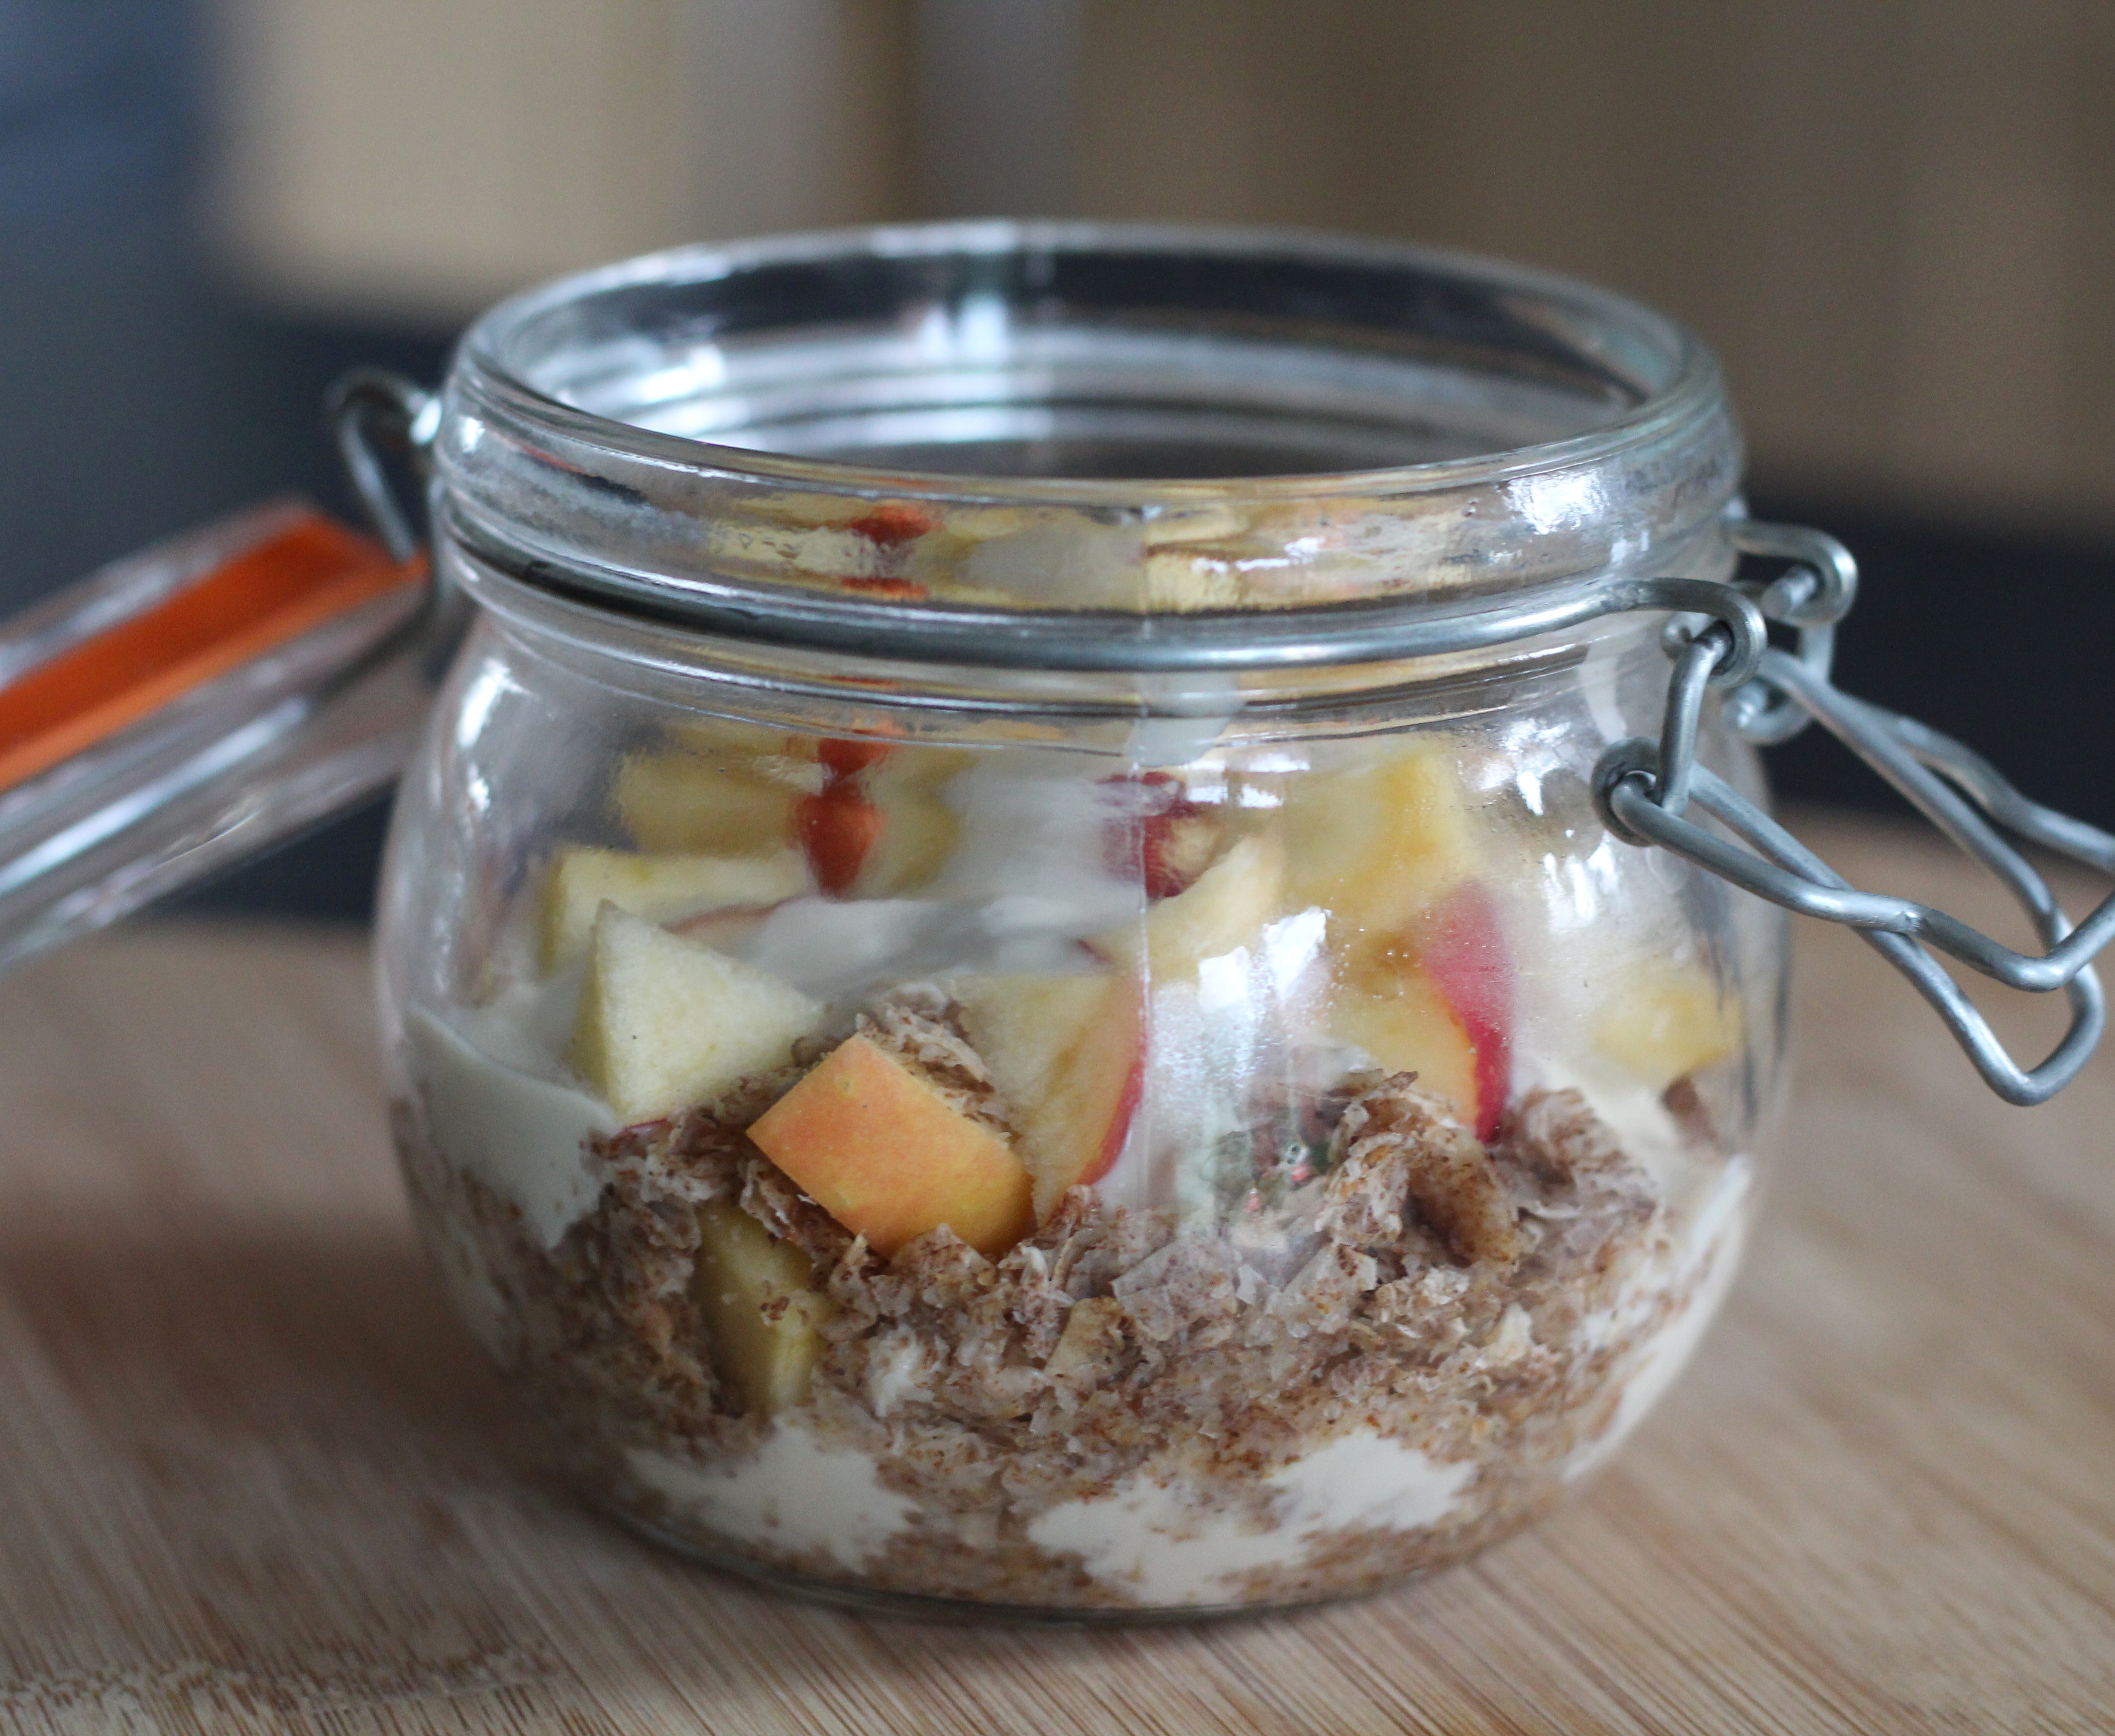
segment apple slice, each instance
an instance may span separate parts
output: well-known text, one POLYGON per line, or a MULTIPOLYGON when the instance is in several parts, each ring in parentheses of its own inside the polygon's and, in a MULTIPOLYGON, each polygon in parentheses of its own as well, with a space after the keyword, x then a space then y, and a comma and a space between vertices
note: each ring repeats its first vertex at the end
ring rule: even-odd
POLYGON ((1415 925, 1420 963, 1457 1014, 1475 1050, 1479 1108, 1475 1125, 1479 1138, 1489 1144, 1498 1133, 1511 1093, 1512 1032, 1514 1025, 1514 967, 1495 903, 1484 884, 1467 880, 1430 906, 1415 925))
POLYGON ((1738 1003, 1723 994, 1704 970, 1660 958, 1634 962, 1591 1020, 1591 1030, 1597 1046, 1658 1094, 1680 1078, 1724 1059, 1738 1046, 1742 1026, 1738 1003))
POLYGON ((798 797, 792 811, 795 831, 820 889, 836 896, 850 892, 870 850, 883 829, 886 818, 852 779, 834 778, 819 792, 798 797))
POLYGON ((834 1304, 814 1286, 812 1265, 799 1250, 772 1237, 764 1226, 733 1204, 719 1201, 699 1208, 696 1216, 700 1242, 690 1291, 704 1325, 714 1370, 747 1413, 770 1416, 805 1401, 825 1346, 818 1329, 836 1312, 834 1304))
POLYGON ((869 764, 860 774, 860 784, 883 821, 860 866, 854 890, 861 898, 898 897, 922 891, 934 881, 956 851, 961 830, 959 816, 941 793, 942 787, 973 763, 975 755, 963 750, 907 744, 869 764))
POLYGON ((949 986, 962 1010, 965 1031, 989 1068, 995 1085, 1015 1114, 1021 1153, 1034 1178, 1037 1220, 1047 1219, 1069 1187, 1094 1183, 1109 1171, 1123 1149, 1142 1094, 1147 1047, 1143 986, 1126 971, 1088 975, 1021 974, 956 979, 949 986))
POLYGON ((883 502, 850 522, 845 528, 883 549, 894 549, 926 535, 936 528, 939 521, 930 511, 906 503, 883 502))
POLYGON ((864 1036, 855 1036, 831 1052, 749 1129, 750 1139, 836 1219, 885 1256, 941 1224, 989 1257, 998 1257, 1034 1227, 1033 1183, 1029 1173, 998 1131, 960 1111, 928 1081, 864 1036))
POLYGON ((687 732, 698 746, 631 754, 618 766, 610 795, 616 814, 639 847, 650 852, 741 855, 775 853, 795 842, 793 814, 800 798, 821 791, 828 773, 812 756, 812 745, 785 735, 727 724, 687 732), (777 751, 755 751, 760 740, 773 743, 777 751), (723 739, 731 746, 704 747, 723 739))
POLYGON ((1341 947, 1357 935, 1393 936, 1415 915, 1469 876, 1475 863, 1451 744, 1426 737, 1401 746, 1353 769, 1291 780, 1281 813, 1284 836, 1295 842, 1287 870, 1288 908, 1321 907, 1329 914, 1333 942, 1341 947))
POLYGON ((567 1059, 627 1124, 654 1120, 718 1095, 746 1075, 781 1065, 789 1059, 791 1043, 818 1022, 824 1009, 785 982, 726 955, 673 935, 605 901, 591 930, 586 978, 567 1059))
POLYGON ((734 956, 744 957, 746 946, 782 904, 729 906, 674 920, 663 925, 673 933, 699 944, 734 956))
POLYGON ((814 760, 814 738, 790 732, 784 726, 722 717, 702 715, 666 725, 665 739, 669 748, 750 769, 751 774, 774 782, 801 781, 806 763, 814 760))
POLYGON ((907 784, 891 788, 884 785, 874 789, 869 798, 881 822, 855 876, 854 889, 858 897, 892 898, 920 892, 931 884, 955 850, 960 834, 960 820, 944 801, 933 792, 907 784))
POLYGON ((1455 885, 1385 943, 1356 947, 1351 955, 1343 1008, 1332 1018, 1333 1026, 1392 1071, 1416 1069, 1430 1088, 1454 1104, 1460 1118, 1488 1144, 1499 1132, 1511 1093, 1513 967, 1495 903, 1483 884, 1467 880, 1455 885), (1360 1026, 1389 1045, 1384 1049, 1353 1035, 1351 1026, 1360 1026), (1470 1079, 1461 1081, 1464 1045, 1470 1079), (1443 1027, 1451 1022, 1457 1036, 1450 1040, 1443 1027), (1360 997, 1379 1005, 1360 1006, 1360 997))
POLYGON ((1150 984, 1193 980, 1201 962, 1259 943, 1264 929, 1283 908, 1284 857, 1282 848, 1273 834, 1242 838, 1225 857, 1204 871, 1188 889, 1152 905, 1138 925, 1107 931, 1092 942, 1096 950, 1108 958, 1141 969, 1150 984))
POLYGON ((957 817, 938 793, 938 787, 964 768, 971 756, 962 751, 855 739, 823 741, 817 751, 827 779, 819 791, 799 797, 792 811, 794 829, 822 889, 836 896, 850 893, 864 898, 891 897, 922 888, 934 879, 955 848, 960 830, 957 817))
POLYGON ((649 921, 662 924, 728 907, 774 904, 810 890, 806 868, 798 852, 787 851, 766 857, 641 853, 585 847, 564 847, 554 857, 545 882, 541 912, 541 966, 547 974, 571 964, 585 953, 596 913, 605 900, 649 921))
POLYGON ((1372 991, 1349 985, 1339 986, 1330 1005, 1328 1024, 1331 1035, 1365 1051, 1387 1072, 1415 1072, 1420 1086, 1444 1100, 1463 1126, 1476 1129, 1483 1122, 1476 1049, 1459 1017, 1430 978, 1414 967, 1405 967, 1383 990, 1372 991))
POLYGON ((1130 810, 1113 827, 1108 854, 1110 868, 1121 875, 1136 875, 1148 899, 1157 901, 1180 894, 1193 885, 1217 855, 1225 828, 1215 808, 1190 798, 1181 781, 1165 771, 1148 771, 1102 780, 1103 786, 1127 796, 1130 810))

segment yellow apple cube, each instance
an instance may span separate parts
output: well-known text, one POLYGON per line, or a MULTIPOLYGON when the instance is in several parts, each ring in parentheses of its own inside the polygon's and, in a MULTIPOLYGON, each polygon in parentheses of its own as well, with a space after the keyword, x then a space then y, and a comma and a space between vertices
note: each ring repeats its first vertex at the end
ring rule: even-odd
POLYGON ((865 1036, 853 1036, 833 1051, 749 1129, 750 1140, 813 1199, 884 1256, 941 1224, 991 1258, 1003 1253, 1034 1226, 1032 1179, 1005 1139, 990 1126, 962 1113, 929 1082, 865 1036))
POLYGON ((738 960, 677 935, 605 901, 591 930, 586 978, 567 1059, 627 1124, 657 1119, 720 1095, 746 1075, 784 1064, 795 1040, 814 1026, 824 1009, 788 984, 738 960))
POLYGON ((595 916, 604 901, 658 925, 721 909, 773 904, 811 889, 805 859, 791 849, 771 857, 730 857, 633 852, 584 847, 567 847, 556 854, 545 881, 540 928, 541 967, 548 973, 571 964, 585 953, 595 916))
POLYGON ((1590 1026, 1598 1048, 1657 1092, 1684 1077, 1727 1058, 1740 1043, 1742 1023, 1738 1003, 1721 993, 1706 971, 1657 958, 1637 962, 1603 1003, 1590 1026))
POLYGON ((825 773, 817 763, 793 755, 703 754, 676 750, 633 754, 619 764, 610 798, 618 818, 642 850, 660 852, 772 855, 793 843, 793 807, 801 796, 821 789, 825 773))
POLYGON ((963 751, 906 745, 883 756, 859 773, 859 788, 883 818, 878 834, 862 861, 853 892, 860 898, 899 897, 929 886, 954 852, 961 833, 958 816, 941 793, 942 786, 971 764, 975 755, 963 751))
POLYGON ((1331 1035, 1365 1051, 1388 1073, 1415 1072, 1420 1087, 1445 1100, 1464 1126, 1475 1129, 1480 1123, 1480 1096, 1475 1048, 1457 1015, 1436 986, 1422 972, 1404 969, 1383 990, 1341 985, 1332 996, 1328 1022, 1331 1035))
POLYGON ((962 1011, 965 1031, 986 1064, 1020 1131, 1020 1150, 1035 1179, 1035 1206, 1039 1221, 1048 1217, 1070 1187, 1099 1180, 1121 1154, 1140 1100, 1144 1079, 1146 1031, 1142 985, 1126 971, 1087 975, 1020 974, 956 979, 949 986, 962 1011))
POLYGON ((697 1211, 700 1244, 691 1293, 704 1325, 714 1371, 747 1413, 770 1416, 805 1401, 825 1346, 819 1329, 837 1311, 828 1297, 815 1287, 811 1264, 797 1248, 773 1238, 761 1223, 732 1203, 713 1202, 697 1211))
POLYGON ((1285 908, 1285 852, 1274 834, 1244 838, 1185 891, 1152 904, 1137 925, 1109 931, 1096 938, 1094 946, 1105 956, 1142 970, 1150 983, 1193 980, 1201 962, 1258 945, 1263 930, 1285 908))
POLYGON ((1469 875, 1474 865, 1471 832, 1449 743, 1429 739, 1395 748, 1352 769, 1295 780, 1288 789, 1282 813, 1282 831, 1292 846, 1286 877, 1290 909, 1319 907, 1330 914, 1333 939, 1341 946, 1362 935, 1393 936, 1415 915, 1469 875))

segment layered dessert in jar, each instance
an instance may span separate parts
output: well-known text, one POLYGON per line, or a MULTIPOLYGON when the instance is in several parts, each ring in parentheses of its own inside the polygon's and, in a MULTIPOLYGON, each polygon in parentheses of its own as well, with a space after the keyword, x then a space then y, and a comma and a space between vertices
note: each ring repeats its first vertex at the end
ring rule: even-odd
POLYGON ((1355 1594, 1460 1558, 1530 1518, 1611 1452, 1679 1368, 1726 1289, 1749 1209, 1743 999, 1672 889, 1639 880, 1640 854, 1599 833, 1581 782, 1531 744, 1443 728, 1211 747, 1150 769, 1025 741, 969 747, 883 733, 835 737, 697 717, 645 732, 610 758, 594 842, 554 844, 522 879, 461 1005, 406 1008, 401 1141, 422 1224, 465 1317, 555 1429, 569 1471, 599 1504, 660 1539, 728 1564, 815 1588, 1058 1614, 1198 1612, 1355 1594))

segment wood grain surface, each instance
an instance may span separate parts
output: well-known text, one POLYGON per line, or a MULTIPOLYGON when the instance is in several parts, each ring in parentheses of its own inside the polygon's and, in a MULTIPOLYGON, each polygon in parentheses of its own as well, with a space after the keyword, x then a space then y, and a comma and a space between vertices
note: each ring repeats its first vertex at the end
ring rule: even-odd
MULTIPOLYGON (((143 926, 80 947, 0 985, 0 1727, 22 1731, 228 1730, 841 1733, 2104 1730, 2115 1728, 2115 1054, 2051 1108, 2022 1113, 1988 1097, 1930 1017, 1855 939, 1815 930, 1801 936, 1797 1085, 1762 1235, 1744 1278, 1690 1376, 1591 1490, 1537 1529, 1462 1569, 1365 1603, 1241 1623, 1113 1633, 950 1628, 860 1619, 768 1596, 655 1552, 577 1508, 549 1479, 421 1263, 388 1152, 363 947, 355 938, 282 929, 143 926)), ((1854 877, 1989 909, 1966 877, 1900 835, 1835 827, 1824 845, 1854 877)))

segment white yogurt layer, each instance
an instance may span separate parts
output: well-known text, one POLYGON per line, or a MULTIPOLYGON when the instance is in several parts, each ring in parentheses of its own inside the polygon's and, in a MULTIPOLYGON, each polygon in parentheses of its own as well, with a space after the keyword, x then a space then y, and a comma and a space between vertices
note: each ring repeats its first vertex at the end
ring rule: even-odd
POLYGON ((1752 1183, 1752 1164, 1737 1155, 1666 1254, 1649 1265, 1621 1303, 1582 1322, 1582 1332, 1590 1342, 1613 1343, 1636 1331, 1666 1297, 1686 1293, 1687 1299, 1657 1333, 1637 1348, 1615 1375, 1624 1385, 1616 1414, 1602 1435, 1576 1451, 1562 1473, 1567 1481, 1582 1477, 1607 1461, 1681 1373, 1717 1313, 1738 1270, 1746 1227, 1745 1202, 1752 1183))
POLYGON ((1142 1470, 1125 1479, 1107 1496, 1062 1504, 1040 1516, 1028 1527, 1030 1539, 1047 1550, 1078 1553, 1095 1580, 1149 1605, 1207 1604, 1238 1597, 1241 1577, 1257 1569, 1298 1564, 1324 1534, 1347 1528, 1415 1530, 1438 1524, 1453 1510, 1475 1473, 1473 1463, 1436 1463, 1420 1451, 1362 1429, 1332 1441, 1261 1481, 1272 1496, 1269 1528, 1259 1529, 1250 1516, 1213 1511, 1196 1504, 1187 1490, 1158 1481, 1142 1470))
POLYGON ((633 1479, 662 1495, 686 1522, 741 1545, 789 1555, 821 1551, 846 1571, 855 1570, 908 1527, 915 1504, 881 1487, 873 1458, 853 1447, 824 1447, 805 1428, 781 1421, 754 1454, 728 1465, 707 1467, 649 1449, 634 1448, 626 1456, 633 1479))
POLYGON ((524 999, 464 1017, 468 1035, 424 1011, 414 1011, 406 1020, 414 1075, 420 1089, 432 1140, 443 1157, 517 1206, 547 1248, 556 1245, 571 1225, 594 1205, 603 1180, 589 1149, 590 1140, 617 1132, 617 1118, 600 1100, 544 1073, 557 1065, 538 1053, 537 1029, 544 1008, 524 999))

